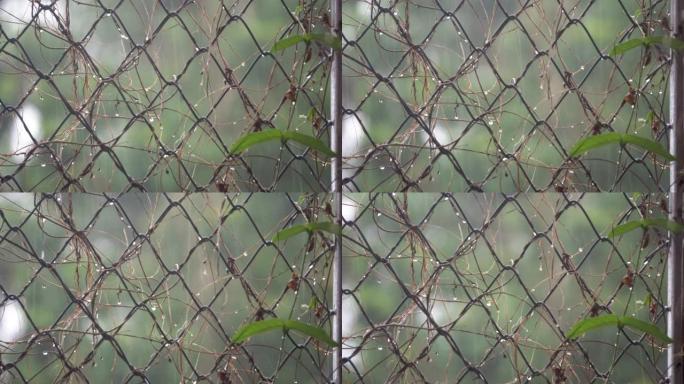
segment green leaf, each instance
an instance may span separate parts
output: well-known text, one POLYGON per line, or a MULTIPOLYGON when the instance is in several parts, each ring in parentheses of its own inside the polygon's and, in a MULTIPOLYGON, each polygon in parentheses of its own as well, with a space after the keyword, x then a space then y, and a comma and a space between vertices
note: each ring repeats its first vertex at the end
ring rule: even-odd
POLYGON ((632 144, 662 157, 670 161, 676 160, 670 153, 659 143, 640 136, 615 132, 609 132, 601 134, 590 136, 579 141, 574 145, 570 152, 570 157, 578 157, 588 151, 600 147, 610 144, 632 144))
POLYGON ((652 303, 653 299, 652 295, 649 292, 646 296, 645 301, 644 299, 644 304, 646 307, 650 307, 652 303))
POLYGON ((590 317, 579 321, 572 326, 566 335, 567 339, 573 340, 578 338, 583 335, 587 332, 594 329, 601 328, 607 326, 619 325, 619 316, 612 314, 607 314, 594 317, 590 317))
POLYGON ((272 240, 275 242, 283 241, 296 235, 306 232, 308 233, 312 233, 316 231, 323 231, 334 234, 341 235, 341 227, 331 222, 320 222, 318 223, 308 223, 299 225, 295 225, 282 230, 276 233, 272 240))
POLYGON ((272 51, 275 52, 281 51, 297 44, 301 42, 308 42, 306 35, 294 35, 282 39, 276 42, 273 46, 272 51))
POLYGON ((261 131, 249 133, 240 137, 232 146, 229 151, 234 154, 239 154, 243 152, 250 147, 257 144, 274 140, 282 140, 282 131, 275 129, 269 129, 261 131))
POLYGON ((289 140, 293 140, 318 151, 323 154, 332 157, 337 154, 329 148, 326 144, 314 137, 297 132, 293 131, 286 131, 282 133, 284 139, 289 140))
POLYGON ((624 224, 619 225, 616 227, 614 227, 608 235, 608 237, 612 238, 634 230, 640 228, 644 228, 644 226, 640 219, 636 221, 631 221, 624 224))
POLYGON ((316 296, 311 296, 311 297, 308 304, 307 305, 309 309, 315 309, 318 304, 318 300, 316 296))
POLYGON ((684 41, 668 36, 646 36, 644 37, 631 39, 617 45, 611 50, 610 55, 615 56, 623 54, 637 47, 646 46, 657 44, 676 50, 684 50, 684 41))
POLYGON ((641 136, 634 135, 630 134, 623 134, 623 142, 630 144, 635 145, 644 149, 650 152, 658 155, 670 161, 676 160, 676 158, 672 155, 659 143, 641 136))
POLYGON ((652 126, 653 122, 655 118, 655 115, 653 111, 652 110, 647 113, 646 121, 646 125, 647 123, 649 127, 652 126))
POLYGON ((311 108, 307 114, 307 121, 312 123, 314 120, 316 116, 316 112, 315 108, 311 108))
POLYGON ((287 37, 280 40, 275 43, 272 49, 273 52, 281 51, 302 42, 310 43, 312 41, 316 41, 324 45, 337 50, 341 50, 341 39, 333 34, 325 32, 327 33, 314 33, 300 34, 287 37))
POLYGON ((643 332, 665 343, 672 343, 673 341, 665 332, 654 324, 640 320, 634 317, 628 316, 623 316, 619 318, 620 323, 619 326, 627 326, 643 332))
POLYGON ((684 231, 684 225, 664 218, 659 218, 655 219, 646 219, 631 221, 612 228, 614 229, 609 233, 608 237, 615 237, 621 235, 639 228, 659 227, 664 228, 672 232, 680 232, 684 231))
POLYGON ((328 148, 326 144, 314 137, 300 133, 291 131, 283 131, 276 129, 268 129, 257 132, 252 132, 242 136, 234 143, 230 149, 230 152, 234 154, 239 154, 243 152, 254 145, 265 142, 276 140, 290 140, 298 142, 313 149, 318 151, 323 154, 329 156, 335 156, 335 152, 328 148))
POLYGON ((231 338, 231 342, 238 344, 245 341, 252 336, 277 329, 290 330, 294 330, 323 342, 331 346, 337 346, 337 344, 322 328, 313 326, 299 321, 291 320, 286 320, 275 318, 252 322, 246 325, 237 330, 231 338))
POLYGON ((588 331, 609 326, 616 326, 620 328, 627 326, 643 332, 659 340, 664 343, 671 343, 672 339, 667 336, 667 334, 655 325, 630 316, 619 316, 612 314, 608 314, 599 316, 587 318, 580 321, 573 325, 567 334, 567 338, 573 340, 583 335, 588 331))

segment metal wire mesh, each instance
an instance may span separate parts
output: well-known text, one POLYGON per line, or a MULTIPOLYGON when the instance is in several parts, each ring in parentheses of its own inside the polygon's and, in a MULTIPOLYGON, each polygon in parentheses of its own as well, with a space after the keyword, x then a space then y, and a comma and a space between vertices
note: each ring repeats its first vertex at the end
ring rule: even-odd
POLYGON ((353 194, 347 195, 345 253, 344 311, 345 369, 349 382, 516 382, 581 383, 601 381, 616 382, 665 382, 666 368, 664 349, 640 334, 611 327, 590 334, 578 342, 567 341, 567 331, 579 319, 610 313, 625 314, 653 322, 664 328, 666 309, 665 262, 667 258, 667 233, 642 232, 611 239, 605 235, 616 223, 631 220, 645 212, 660 211, 662 195, 633 196, 618 194, 390 194, 353 194))
MULTIPOLYGON (((243 194, 195 194, 54 195, 2 194, 0 228, 2 376, 5 382, 226 382, 327 382, 330 350, 297 334, 276 332, 257 337, 238 347, 229 338, 242 324, 264 318, 296 318, 325 327, 329 318, 331 243, 328 235, 303 236, 284 243, 271 243, 272 234, 295 223, 326 218, 327 195, 243 194)), ((568 341, 564 333, 580 318, 607 313, 628 314, 663 326, 667 233, 651 230, 610 239, 604 234, 617 223, 658 213, 662 195, 586 194, 473 195, 467 194, 350 194, 345 198, 343 336, 344 378, 351 382, 525 382, 658 381, 665 378, 663 346, 642 333, 612 328, 596 331, 577 342, 568 341)))
POLYGON ((256 338, 242 347, 231 342, 230 337, 242 323, 273 317, 295 318, 325 325, 328 318, 328 271, 330 242, 323 236, 292 240, 280 245, 270 242, 275 230, 316 216, 325 196, 184 194, 64 195, 5 194, 0 197, 0 289, 2 293, 0 325, 1 382, 265 382, 280 381, 325 382, 327 350, 296 334, 276 333, 256 338))
POLYGON ((93 192, 124 191, 327 191, 328 163, 307 150, 294 144, 270 145, 253 149, 247 154, 235 155, 229 147, 242 134, 270 128, 295 129, 326 139, 328 128, 324 104, 330 53, 323 47, 295 48, 286 52, 270 52, 275 40, 301 29, 310 30, 323 23, 326 14, 315 0, 294 8, 295 1, 128 1, 41 1, 5 0, 0 13, 0 113, 5 132, 0 158, 1 189, 7 191, 82 191, 93 192))
POLYGON ((594 152, 575 160, 568 153, 581 137, 613 131, 639 134, 666 141, 666 90, 669 66, 668 52, 657 47, 616 56, 608 55, 615 44, 635 37, 668 34, 668 2, 582 1, 399 1, 348 0, 344 32, 346 81, 345 186, 350 192, 391 191, 662 191, 667 189, 667 165, 632 148, 594 152))
POLYGON ((330 4, 321 0, 0 0, 0 383, 97 382, 266 383, 381 382, 668 382, 664 344, 630 328, 604 327, 573 342, 566 333, 577 320, 609 313, 632 316, 664 328, 667 306, 666 260, 670 233, 653 227, 610 238, 607 233, 619 223, 668 215, 668 163, 634 146, 602 147, 575 158, 568 151, 581 138, 605 132, 631 133, 667 145, 669 52, 658 44, 612 56, 612 46, 635 37, 669 34, 667 2, 546 1, 343 0, 342 50, 309 41, 277 52, 272 45, 281 38, 332 29, 330 4), (333 349, 297 332, 275 330, 236 344, 230 338, 240 326, 269 318, 297 319, 342 336, 340 368, 333 349), (240 135, 276 128, 308 134, 327 142, 331 134, 341 133, 340 159, 331 160, 303 145, 289 141, 263 143, 239 154, 230 148, 240 135), (309 231, 282 242, 273 240, 274 233, 297 224, 339 220, 344 224, 341 234, 309 231), (329 88, 333 58, 342 58, 344 80, 329 88), (341 174, 343 194, 331 180, 331 174, 341 174), (338 111, 334 92, 342 92, 342 117, 338 111), (341 272, 342 289, 335 289, 336 272, 341 272))

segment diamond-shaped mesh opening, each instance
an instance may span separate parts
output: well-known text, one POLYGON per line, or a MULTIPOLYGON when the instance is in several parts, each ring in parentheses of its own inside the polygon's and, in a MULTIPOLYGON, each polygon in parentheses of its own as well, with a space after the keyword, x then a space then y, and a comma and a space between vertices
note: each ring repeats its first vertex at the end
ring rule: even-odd
POLYGON ((345 375, 359 381, 415 380, 428 381, 448 377, 461 382, 473 374, 486 382, 535 381, 590 380, 597 378, 627 377, 626 370, 636 377, 661 379, 665 372, 663 348, 642 333, 610 326, 599 332, 589 332, 576 342, 567 340, 567 332, 579 319, 611 313, 631 316, 663 326, 663 289, 653 284, 665 274, 663 231, 652 228, 609 238, 608 233, 619 224, 644 216, 659 215, 662 195, 593 194, 524 194, 506 197, 487 194, 394 194, 347 195, 348 202, 355 201, 363 207, 354 212, 354 223, 345 233, 354 244, 346 247, 344 297, 345 375), (644 363, 631 368, 624 364, 640 357, 644 363))
POLYGON ((667 302, 667 253, 679 227, 661 220, 680 213, 669 211, 670 165, 666 154, 671 133, 668 85, 672 61, 667 41, 657 37, 671 34, 669 2, 534 1, 354 0, 278 1, 4 0, 0 10, 0 382, 295 382, 299 383, 350 382, 667 382, 666 341, 657 335, 674 309, 667 302), (611 314, 636 318, 655 327, 648 333, 620 322, 571 338, 569 332, 578 321, 611 314), (617 133, 641 138, 643 146, 632 138, 578 152, 576 143, 617 133), (239 330, 278 320, 290 320, 240 340, 239 330), (289 135, 236 147, 241 138, 255 139, 276 129, 289 135), (649 38, 625 53, 612 50, 616 44, 649 38), (337 142, 341 135, 338 162, 325 149, 337 142), (342 31, 335 31, 335 16, 342 17, 342 31), (328 336, 339 337, 340 346, 330 345, 328 336), (340 171, 341 186, 329 180, 340 171))
POLYGON ((226 4, 216 1, 202 3, 178 1, 151 3, 136 0, 120 2, 26 2, 12 0, 2 8, 1 72, 3 79, 0 96, 3 144, 0 148, 1 190, 47 192, 61 190, 98 192, 121 191, 328 191, 330 159, 306 146, 289 142, 284 145, 258 145, 247 153, 230 149, 241 136, 267 129, 294 131, 317 138, 322 146, 329 146, 326 94, 331 50, 322 44, 299 44, 294 49, 281 52, 271 49, 282 38, 325 29, 328 12, 314 4, 299 4, 290 1, 275 4, 241 1, 226 4), (27 115, 28 122, 21 122, 17 115, 27 115))
MULTIPOLYGON (((324 381, 330 371, 330 349, 321 341, 295 330, 260 332, 239 345, 231 340, 241 326, 263 319, 279 318, 304 322, 326 333, 330 331, 333 235, 325 231, 303 231, 286 239, 276 239, 275 233, 309 223, 330 221, 330 196, 289 194, 150 194, 94 195, 65 193, 54 195, 4 194, 2 202, 2 314, 0 318, 4 375, 54 381, 73 375, 89 378, 105 373, 112 381, 166 378, 173 380, 231 379, 324 381)), ((347 194, 345 200, 342 348, 345 377, 355 381, 440 380, 448 376, 463 381, 473 375, 484 381, 589 380, 618 377, 664 378, 665 372, 662 344, 633 328, 605 327, 570 341, 566 334, 577 320, 614 313, 664 326, 667 231, 654 227, 608 236, 619 223, 660 216, 665 196, 653 194, 410 194, 386 194, 347 194)))
POLYGON ((608 132, 632 134, 667 145, 661 118, 665 100, 667 69, 663 65, 664 51, 656 46, 623 54, 610 54, 615 44, 642 36, 643 27, 652 35, 668 33, 666 4, 639 7, 632 4, 584 2, 571 5, 548 2, 522 4, 465 2, 450 6, 443 2, 406 4, 377 1, 353 1, 344 13, 345 55, 345 109, 365 114, 360 124, 374 129, 358 129, 349 119, 342 131, 358 132, 367 139, 346 154, 349 176, 345 184, 351 191, 571 191, 665 191, 667 183, 667 162, 632 146, 613 145, 578 154, 571 151, 580 139, 608 132), (398 165, 385 164, 385 172, 378 172, 378 161, 393 154, 398 165), (434 113, 435 106, 443 106, 443 111, 434 113))
POLYGON ((267 380, 283 377, 300 378, 304 375, 316 380, 327 373, 329 350, 322 342, 295 331, 273 330, 237 345, 230 340, 241 325, 257 320, 272 318, 293 319, 320 327, 321 332, 329 333, 330 253, 332 242, 328 233, 302 234, 282 242, 271 241, 276 232, 291 225, 325 217, 328 197, 321 195, 240 195, 126 194, 117 197, 80 194, 39 195, 25 194, 4 194, 2 202, 2 257, 0 335, 3 351, 3 377, 21 375, 49 382, 77 376, 81 378, 107 377, 114 382, 130 380, 196 380, 222 377, 267 380), (281 344, 280 349, 267 346, 275 340, 281 344), (253 207, 271 207, 258 213, 253 207), (282 216, 274 221, 274 213, 282 216))

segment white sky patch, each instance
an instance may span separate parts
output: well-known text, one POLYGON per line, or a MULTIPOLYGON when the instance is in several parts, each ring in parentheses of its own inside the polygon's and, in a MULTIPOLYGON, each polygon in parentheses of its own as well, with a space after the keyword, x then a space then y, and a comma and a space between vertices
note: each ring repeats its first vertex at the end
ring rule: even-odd
MULTIPOLYGON (((342 305, 342 336, 343 338, 351 336, 359 327, 359 312, 358 305, 352 297, 348 296, 343 296, 342 305)), ((342 354, 343 358, 349 358, 359 344, 353 339, 343 343, 342 354)), ((352 362, 358 367, 363 367, 362 353, 359 353, 352 358, 352 362)), ((343 289, 352 289, 353 285, 343 281, 343 289)))
MULTIPOLYGON (((440 300, 441 301, 431 304, 430 313, 430 317, 440 326, 444 326, 458 318, 464 307, 464 304, 460 302, 455 302, 451 298, 452 302, 440 300)), ((419 326, 424 326, 427 320, 427 318, 423 312, 419 310, 416 310, 415 323, 419 326)), ((466 312, 466 314, 462 317, 460 321, 468 321, 464 319, 469 317, 470 312, 466 312)))
MULTIPOLYGON (((352 297, 348 296, 343 298, 342 305, 342 336, 347 337, 353 335, 356 330, 357 332, 358 324, 358 319, 359 313, 358 305, 352 297)), ((352 289, 353 285, 343 282, 343 289, 352 289)))
MULTIPOLYGON (((438 143, 442 146, 448 145, 450 143, 456 138, 452 133, 454 133, 455 129, 450 129, 439 123, 437 123, 432 130, 432 136, 436 139, 438 143)), ((430 144, 434 145, 434 143, 426 131, 421 128, 421 135, 424 140, 430 144)))
MULTIPOLYGON (((24 0, 4 0, 0 9, 0 21, 2 21, 4 30, 13 38, 24 29, 29 22, 37 15, 35 22, 44 29, 56 29, 58 25, 58 20, 52 11, 40 11, 40 4, 50 5, 53 1, 45 0, 38 1, 24 0)), ((63 15, 65 11, 65 1, 56 1, 55 10, 57 14, 63 15)))
POLYGON ((343 164, 342 175, 343 179, 354 176, 355 170, 363 163, 363 158, 354 158, 352 157, 361 155, 368 141, 363 128, 369 129, 369 123, 368 118, 363 112, 358 112, 354 115, 344 115, 342 123, 342 148, 343 164))
POLYGON ((42 114, 38 108, 30 103, 27 103, 19 109, 18 113, 21 118, 15 114, 10 128, 10 133, 8 141, 10 153, 15 153, 14 159, 19 162, 23 161, 27 153, 35 144, 31 136, 38 141, 42 139, 42 114))
POLYGON ((358 211, 360 208, 359 204, 347 196, 343 196, 342 201, 342 216, 345 221, 351 222, 355 221, 358 216, 358 211))
POLYGON ((342 133, 343 137, 342 144, 342 153, 343 157, 353 156, 359 154, 367 141, 364 128, 368 129, 368 118, 363 112, 358 112, 354 115, 345 115, 342 122, 342 133))
POLYGON ((361 0, 356 2, 355 8, 356 14, 360 17, 364 19, 368 19, 371 18, 373 5, 372 4, 372 0, 361 0))
POLYGON ((85 47, 88 54, 98 65, 105 64, 114 68, 120 66, 125 57, 127 52, 126 47, 123 43, 116 44, 105 42, 97 38, 99 36, 95 36, 89 40, 85 47))
POLYGON ((24 313, 18 302, 14 301, 9 301, 0 307, 0 342, 9 343, 16 341, 21 335, 23 331, 25 321, 26 321, 24 313))

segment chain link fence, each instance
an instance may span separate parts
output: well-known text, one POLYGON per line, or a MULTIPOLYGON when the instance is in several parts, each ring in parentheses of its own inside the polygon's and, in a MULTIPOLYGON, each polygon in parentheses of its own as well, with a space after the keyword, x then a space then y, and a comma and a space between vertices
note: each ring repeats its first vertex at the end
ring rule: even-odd
POLYGON ((607 314, 636 317, 664 330, 669 312, 667 267, 671 233, 666 228, 646 227, 612 237, 609 232, 619 224, 671 215, 669 162, 634 145, 604 146, 575 157, 570 152, 579 139, 609 132, 637 135, 667 147, 671 58, 668 49, 655 43, 616 55, 612 47, 629 39, 670 34, 669 2, 588 1, 302 0, 0 0, 0 383, 88 383, 277 383, 475 382, 504 383, 669 382, 666 344, 630 327, 604 327, 573 341, 567 333, 579 320, 607 314), (241 136, 275 129, 301 133, 336 147, 334 134, 342 135, 337 158, 332 159, 294 139, 263 142, 239 153, 232 146, 241 136), (233 337, 241 327, 274 318, 300 321, 342 339, 338 348, 294 330, 272 330, 236 343, 233 337), (342 5, 341 50, 310 37, 336 28, 335 5, 342 5), (308 229, 281 241, 276 235, 305 224, 340 223, 340 232, 308 229), (298 37, 301 41, 285 49, 274 49, 275 42, 298 37), (341 109, 334 105, 335 86, 341 88, 341 109), (336 80, 335 60, 342 60, 341 81, 336 80), (329 180, 339 171, 341 186, 329 180))
POLYGON ((3 191, 124 191, 327 191, 328 163, 294 145, 268 145, 237 156, 229 147, 242 134, 275 127, 297 130, 325 138, 328 130, 325 108, 329 52, 313 47, 273 54, 271 47, 276 40, 301 28, 310 29, 323 24, 324 14, 318 2, 306 2, 296 9, 291 2, 238 1, 40 1, 6 0, 2 1, 0 44, 3 124, 5 133, 0 158, 3 191))
MULTIPOLYGON (((242 345, 231 344, 231 335, 244 323, 271 317, 294 318, 329 328, 331 238, 321 234, 272 243, 273 234, 294 224, 325 217, 329 198, 324 195, 245 194, 194 194, 54 195, 6 194, 2 196, 0 235, 2 291, 2 379, 6 382, 88 382, 102 377, 111 382, 326 382, 329 365, 329 349, 296 334, 267 334, 242 345)), ((343 351, 346 381, 355 382, 524 382, 663 381, 665 366, 662 346, 641 333, 611 328, 596 332, 576 343, 564 337, 570 326, 583 317, 607 313, 630 314, 663 326, 667 232, 653 230, 610 239, 604 235, 614 225, 660 210, 662 195, 524 194, 510 196, 457 194, 350 194, 345 202, 343 321, 343 351)))
POLYGON ((635 149, 594 151, 579 159, 570 157, 570 149, 583 136, 614 131, 640 134, 658 141, 666 141, 668 52, 656 46, 611 56, 611 48, 620 42, 645 35, 668 35, 668 2, 540 1, 458 1, 348 1, 344 28, 345 96, 345 188, 351 192, 386 191, 510 191, 667 191, 667 165, 635 149))
POLYGON ((324 237, 294 239, 284 244, 273 244, 270 239, 277 230, 318 214, 319 204, 326 196, 193 194, 55 195, 4 194, 1 201, 0 230, 2 309, 0 332, 3 382, 264 382, 283 381, 324 382, 328 370, 326 349, 295 334, 257 337, 244 346, 233 344, 230 337, 240 326, 251 321, 274 317, 295 318, 325 325, 329 316, 328 302, 329 288, 330 241, 324 237))
POLYGON ((350 194, 345 219, 350 220, 345 245, 344 313, 345 367, 350 382, 464 382, 513 383, 664 382, 666 377, 665 351, 642 334, 610 327, 592 334, 578 342, 567 341, 567 330, 580 319, 610 313, 632 315, 665 327, 666 301, 665 270, 668 244, 666 231, 635 233, 612 240, 605 236, 615 224, 640 217, 643 212, 660 211, 662 195, 588 194, 518 194, 509 196, 489 194, 350 194))

